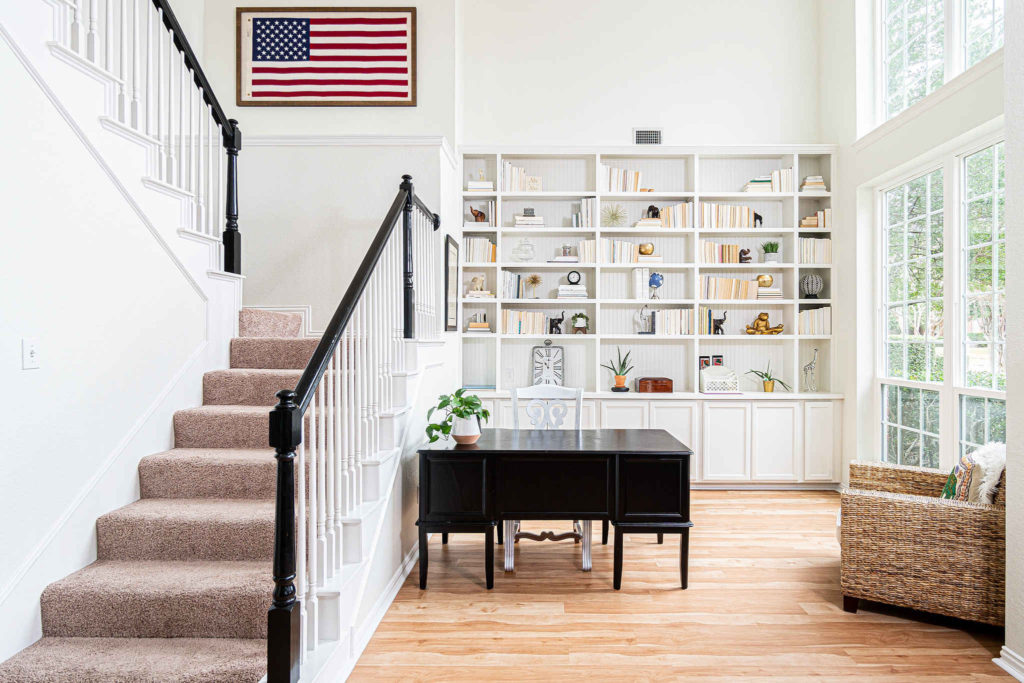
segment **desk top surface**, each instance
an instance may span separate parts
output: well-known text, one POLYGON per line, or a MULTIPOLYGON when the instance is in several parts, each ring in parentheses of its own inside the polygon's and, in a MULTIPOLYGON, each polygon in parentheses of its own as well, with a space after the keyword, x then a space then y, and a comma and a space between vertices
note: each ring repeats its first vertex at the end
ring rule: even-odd
POLYGON ((668 431, 661 429, 600 429, 568 430, 523 430, 486 428, 481 431, 481 437, 475 444, 459 446, 452 441, 442 440, 419 449, 419 453, 447 452, 479 455, 490 453, 507 453, 512 452, 544 454, 548 453, 666 455, 691 455, 691 449, 673 437, 668 431))

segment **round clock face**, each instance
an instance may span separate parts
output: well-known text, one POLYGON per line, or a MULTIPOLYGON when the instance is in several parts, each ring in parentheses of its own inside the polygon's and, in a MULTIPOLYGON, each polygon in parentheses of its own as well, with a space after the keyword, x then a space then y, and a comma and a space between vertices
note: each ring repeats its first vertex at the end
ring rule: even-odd
POLYGON ((581 279, 580 273, 576 271, 570 271, 567 275, 567 279, 569 283, 575 285, 579 283, 581 279))

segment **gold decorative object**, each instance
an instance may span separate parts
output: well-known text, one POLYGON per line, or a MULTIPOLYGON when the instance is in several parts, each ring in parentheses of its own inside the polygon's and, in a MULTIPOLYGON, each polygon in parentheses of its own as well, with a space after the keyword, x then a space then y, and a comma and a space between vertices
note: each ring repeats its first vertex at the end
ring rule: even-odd
POLYGON ((774 277, 770 274, 761 274, 757 276, 757 280, 759 287, 771 287, 774 282, 774 277))
POLYGON ((774 335, 783 333, 784 324, 780 324, 772 327, 769 322, 769 314, 766 312, 761 312, 751 325, 746 325, 746 334, 753 335, 774 335))
POLYGON ((654 252, 654 247, 653 243, 641 243, 639 246, 639 253, 642 255, 652 255, 654 252))
POLYGON ((619 204, 613 204, 604 207, 602 210, 602 219, 603 227, 622 227, 626 221, 627 213, 624 207, 619 204))
POLYGON ((542 282, 542 277, 538 274, 530 274, 526 279, 526 284, 532 288, 533 296, 532 298, 537 298, 536 293, 536 289, 542 282))

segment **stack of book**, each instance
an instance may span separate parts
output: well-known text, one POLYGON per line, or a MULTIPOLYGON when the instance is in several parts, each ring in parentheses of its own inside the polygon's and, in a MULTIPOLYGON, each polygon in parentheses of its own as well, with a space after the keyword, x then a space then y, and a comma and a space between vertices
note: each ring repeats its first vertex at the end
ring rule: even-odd
POLYGON ((683 202, 660 209, 662 225, 667 228, 692 228, 694 224, 693 215, 694 206, 692 202, 683 202))
POLYGON ((771 192, 793 192, 793 168, 788 168, 772 171, 771 176, 771 192))
POLYGON ((594 215, 596 207, 596 198, 585 198, 581 200, 580 210, 572 214, 572 227, 590 227, 594 225, 594 215))
POLYGON ((751 207, 727 204, 719 204, 707 202, 701 202, 699 208, 699 216, 698 227, 703 229, 720 228, 755 228, 755 212, 751 207))
POLYGON ((584 299, 588 297, 588 294, 585 285, 581 284, 571 285, 573 284, 562 284, 558 288, 557 298, 562 299, 579 298, 584 299))
POLYGON ((711 241, 701 240, 700 244, 703 258, 703 263, 740 263, 740 245, 730 244, 721 244, 711 241))
POLYGON ((527 298, 526 293, 526 280, 527 276, 507 271, 502 271, 502 298, 507 299, 522 299, 527 298))
POLYGON ((537 176, 533 176, 527 175, 525 168, 513 166, 510 161, 503 161, 502 168, 502 188, 504 192, 541 191, 541 178, 537 176))
POLYGON ((663 261, 663 257, 659 255, 640 255, 638 243, 600 238, 596 240, 581 240, 578 246, 578 252, 581 261, 589 263, 599 261, 603 263, 659 263, 663 261))
POLYGON ((525 311, 505 309, 503 313, 503 330, 505 334, 547 334, 549 316, 539 311, 525 311))
POLYGON ((801 192, 806 192, 815 193, 813 192, 823 193, 828 192, 822 176, 818 175, 809 175, 811 176, 806 176, 800 188, 801 192))
POLYGON ((778 300, 782 299, 782 291, 781 287, 774 286, 770 287, 758 287, 756 299, 760 300, 778 300))
POLYGON ((801 218, 800 225, 801 228, 832 228, 832 209, 825 209, 817 211, 814 215, 801 218))
POLYGON ((696 317, 696 333, 699 335, 708 335, 713 334, 713 313, 711 309, 705 306, 699 306, 696 317))
POLYGON ((601 186, 603 186, 607 192, 639 192, 641 187, 641 172, 623 169, 614 168, 601 164, 599 168, 601 186))
POLYGON ((700 297, 704 299, 716 300, 729 299, 757 299, 758 284, 756 280, 743 280, 732 278, 724 278, 705 275, 701 277, 701 286, 700 297))
POLYGON ((638 228, 662 228, 664 225, 662 218, 648 218, 644 217, 637 221, 634 226, 638 228))
POLYGON ((496 248, 495 244, 491 242, 489 238, 481 237, 464 237, 465 258, 467 263, 490 263, 495 262, 496 252, 496 248))
POLYGON ((813 335, 828 335, 832 334, 831 325, 831 308, 826 306, 821 308, 804 310, 800 311, 799 316, 799 333, 813 335))
POLYGON ((523 214, 516 214, 514 217, 514 227, 524 227, 528 228, 535 227, 544 227, 544 221, 543 217, 523 214))
POLYGON ((662 309, 650 311, 652 318, 651 322, 653 334, 669 336, 687 335, 692 334, 693 322, 693 309, 662 309))
POLYGON ((487 322, 485 313, 477 313, 470 317, 467 322, 466 332, 476 334, 490 334, 492 331, 489 322, 487 322))
POLYGON ((772 177, 769 173, 764 175, 760 175, 748 181, 742 190, 745 192, 768 192, 772 191, 772 177))
POLYGON ((800 238, 798 248, 801 264, 817 264, 826 265, 832 263, 832 258, 831 239, 827 238, 815 239, 817 238, 800 238))
POLYGON ((572 255, 560 255, 548 260, 548 263, 579 263, 579 257, 572 255))
POLYGON ((494 294, 489 290, 471 290, 466 293, 466 299, 494 299, 494 294))
POLYGON ((650 273, 650 268, 634 268, 632 271, 632 284, 633 298, 639 300, 646 300, 650 298, 650 289, 649 285, 650 273))
POLYGON ((467 191, 476 192, 493 192, 494 188, 493 181, 479 180, 469 180, 467 183, 467 191))

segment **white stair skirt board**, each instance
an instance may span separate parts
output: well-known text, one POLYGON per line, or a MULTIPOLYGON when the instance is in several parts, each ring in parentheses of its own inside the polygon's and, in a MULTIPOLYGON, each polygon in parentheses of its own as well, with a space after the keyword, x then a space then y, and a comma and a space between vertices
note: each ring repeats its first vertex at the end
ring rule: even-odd
POLYGON ((1001 649, 999 658, 993 658, 993 662, 1019 681, 1024 682, 1024 657, 1010 649, 1004 645, 1001 649))

